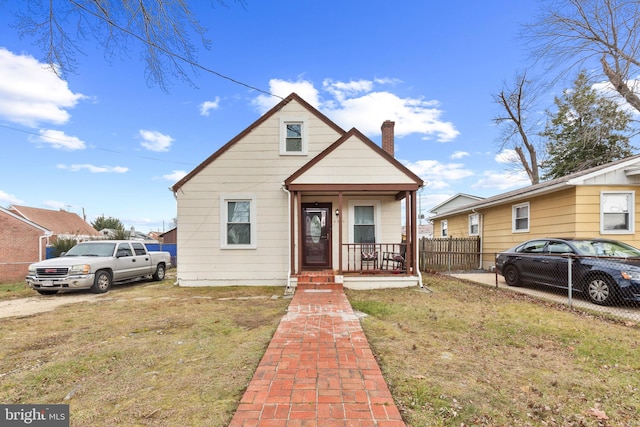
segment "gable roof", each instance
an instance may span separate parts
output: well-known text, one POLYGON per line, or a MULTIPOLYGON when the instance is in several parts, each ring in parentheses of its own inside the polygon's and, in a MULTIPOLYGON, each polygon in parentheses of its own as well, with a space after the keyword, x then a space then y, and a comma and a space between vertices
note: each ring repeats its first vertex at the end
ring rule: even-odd
POLYGON ((22 206, 13 205, 8 208, 13 213, 42 227, 56 235, 81 235, 98 236, 101 234, 89 224, 76 214, 62 210, 59 211, 22 206))
MULTIPOLYGON (((379 190, 384 190, 386 185, 388 190, 396 191, 401 190, 416 190, 423 185, 423 180, 403 165, 396 159, 356 129, 353 128, 346 133, 285 180, 285 184, 288 188, 293 189, 297 186, 313 185, 311 184, 298 184, 294 181, 302 177, 314 167, 326 160, 352 138, 357 138, 381 158, 384 163, 392 166, 399 171, 404 179, 400 182, 357 183, 350 182, 346 183, 322 184, 322 189, 333 190, 368 190, 372 189, 379 190)), ((375 165, 370 168, 375 170, 375 165)), ((403 193, 398 196, 403 197, 403 193)))
POLYGON ((447 199, 441 203, 430 209, 429 212, 436 213, 440 210, 446 211, 454 208, 460 206, 466 205, 475 201, 479 201, 485 198, 462 193, 457 193, 457 194, 447 199), (446 209, 447 205, 451 205, 453 206, 450 209, 446 209), (464 203, 466 199, 467 203, 464 203), (441 208, 445 208, 444 210, 441 208))
POLYGON ((614 171, 621 170, 628 171, 628 175, 636 175, 640 174, 640 154, 632 156, 588 169, 570 174, 559 178, 507 192, 483 199, 477 202, 468 204, 441 214, 430 217, 430 219, 437 219, 461 213, 467 212, 473 209, 481 209, 521 199, 525 197, 530 197, 559 191, 569 187, 583 184, 588 180, 614 171))
POLYGON ((221 155, 240 140, 253 131, 258 126, 267 120, 289 103, 294 100, 299 103, 307 110, 333 129, 338 133, 342 135, 345 131, 319 111, 308 103, 295 93, 292 93, 259 118, 243 131, 220 148, 184 177, 172 186, 170 188, 174 193, 187 182, 221 155))
POLYGON ((16 213, 4 208, 0 207, 0 212, 4 213, 28 225, 41 231, 46 234, 51 234, 51 232, 45 228, 27 219, 16 213))

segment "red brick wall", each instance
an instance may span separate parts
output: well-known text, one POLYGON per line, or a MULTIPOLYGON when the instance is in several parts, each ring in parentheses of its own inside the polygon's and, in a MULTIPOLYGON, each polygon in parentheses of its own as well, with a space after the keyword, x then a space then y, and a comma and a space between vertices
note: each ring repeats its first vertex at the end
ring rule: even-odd
MULTIPOLYGON (((9 215, 0 212, 0 283, 14 282, 23 280, 27 273, 28 265, 39 260, 39 251, 38 246, 41 241, 39 237, 43 235, 43 232, 9 215)), ((45 239, 42 239, 43 248, 42 253, 44 258, 45 253, 44 242, 45 239)))

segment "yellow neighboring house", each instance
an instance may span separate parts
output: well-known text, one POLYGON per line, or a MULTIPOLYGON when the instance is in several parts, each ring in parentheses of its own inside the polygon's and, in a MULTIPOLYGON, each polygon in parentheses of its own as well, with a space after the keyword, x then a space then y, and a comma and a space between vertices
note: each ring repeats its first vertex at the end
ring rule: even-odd
POLYGON ((493 266, 495 253, 508 249, 523 241, 539 237, 606 238, 622 241, 640 248, 640 237, 637 233, 636 214, 638 207, 636 192, 640 187, 640 154, 627 158, 531 186, 474 201, 472 196, 458 194, 430 211, 436 214, 430 218, 434 226, 434 237, 462 237, 479 236, 481 240, 481 268, 488 269, 493 266), (460 203, 461 199, 469 203, 460 203))

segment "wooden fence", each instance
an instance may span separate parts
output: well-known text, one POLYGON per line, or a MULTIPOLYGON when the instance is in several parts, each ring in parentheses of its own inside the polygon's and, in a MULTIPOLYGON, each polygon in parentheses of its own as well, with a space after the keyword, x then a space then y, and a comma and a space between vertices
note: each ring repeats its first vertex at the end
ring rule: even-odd
POLYGON ((419 261, 420 271, 426 271, 432 270, 439 271, 472 270, 479 268, 481 252, 480 237, 459 238, 423 238, 418 241, 419 261))

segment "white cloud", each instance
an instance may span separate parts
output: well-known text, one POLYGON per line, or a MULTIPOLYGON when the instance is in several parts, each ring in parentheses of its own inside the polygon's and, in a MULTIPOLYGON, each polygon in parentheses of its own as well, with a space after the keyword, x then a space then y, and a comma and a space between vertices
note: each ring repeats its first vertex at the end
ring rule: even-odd
POLYGON ((273 79, 269 81, 269 92, 277 96, 272 96, 265 94, 258 95, 252 102, 252 103, 262 115, 279 102, 284 98, 293 92, 297 94, 310 104, 316 108, 319 108, 319 101, 318 92, 311 82, 301 80, 294 82, 277 79, 273 79))
POLYGON ((39 132, 39 136, 36 141, 38 142, 46 144, 56 149, 61 149, 69 151, 86 149, 85 142, 76 137, 67 135, 62 131, 47 129, 41 129, 39 132))
POLYGON ((74 107, 85 95, 74 93, 69 89, 67 82, 61 79, 45 65, 29 55, 17 55, 4 48, 0 48, 0 118, 26 126, 34 127, 41 123, 65 124, 70 118, 67 109, 74 107))
MULTIPOLYGON (((625 100, 615 89, 609 81, 602 81, 592 85, 592 89, 599 93, 600 95, 611 99, 617 103, 621 109, 637 117, 640 113, 625 100)), ((636 94, 640 92, 640 80, 635 79, 633 80, 628 80, 626 83, 631 90, 636 94)))
MULTIPOLYGON (((439 107, 439 101, 417 98, 403 98, 387 91, 377 90, 376 86, 394 84, 398 81, 391 79, 360 80, 343 82, 326 79, 322 85, 322 94, 327 96, 321 98, 319 90, 315 88, 312 82, 301 80, 294 82, 272 79, 270 83, 270 92, 284 97, 294 91, 312 105, 317 108, 346 130, 355 127, 370 137, 381 134, 380 126, 386 120, 395 121, 394 133, 399 138, 412 134, 422 135, 423 139, 435 139, 441 142, 451 141, 458 136, 459 132, 451 122, 442 120, 443 111, 439 107)), ((260 95, 252 101, 263 114, 280 100, 266 95, 260 95)))
POLYGON ((323 82, 323 88, 335 97, 338 101, 342 101, 348 96, 355 96, 361 93, 367 93, 372 91, 374 82, 367 80, 362 80, 346 82, 335 82, 331 79, 325 79, 323 82))
POLYGON ((1 190, 0 191, 0 204, 3 205, 22 205, 24 202, 15 196, 15 195, 7 193, 1 190))
POLYGON ((183 178, 187 173, 186 171, 178 170, 174 170, 169 174, 162 175, 162 179, 167 180, 172 182, 176 182, 183 178))
POLYGON ((206 101, 201 104, 200 105, 200 115, 206 116, 210 116, 209 115, 210 110, 215 110, 219 108, 220 97, 216 97, 214 101, 206 101))
POLYGON ((475 175, 473 171, 466 169, 462 163, 441 163, 435 160, 421 160, 414 163, 408 162, 403 162, 410 170, 422 178, 430 189, 440 189, 449 188, 453 182, 475 175))
POLYGON ((511 149, 505 149, 497 154, 494 159, 498 163, 503 164, 507 164, 520 163, 520 160, 515 150, 511 149))
POLYGON ((163 134, 157 131, 144 130, 140 130, 139 134, 143 140, 143 142, 141 142, 141 146, 151 151, 160 152, 165 152, 169 150, 171 144, 174 139, 168 135, 163 134))
POLYGON ((82 170, 86 170, 92 173, 125 173, 129 170, 127 167, 115 166, 97 166, 89 164, 78 164, 68 165, 58 164, 57 169, 68 170, 73 172, 77 172, 82 170))
POLYGON ((480 179, 470 187, 477 189, 495 189, 504 191, 505 190, 513 188, 519 188, 527 186, 531 184, 525 171, 516 172, 490 171, 485 171, 480 179))
POLYGON ((470 153, 463 151, 456 151, 451 155, 451 159, 456 160, 456 159, 460 159, 466 157, 470 155, 470 153))

